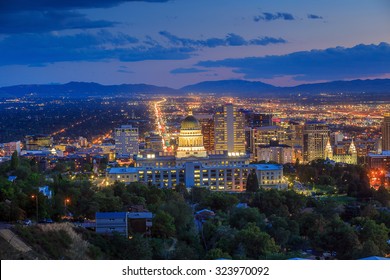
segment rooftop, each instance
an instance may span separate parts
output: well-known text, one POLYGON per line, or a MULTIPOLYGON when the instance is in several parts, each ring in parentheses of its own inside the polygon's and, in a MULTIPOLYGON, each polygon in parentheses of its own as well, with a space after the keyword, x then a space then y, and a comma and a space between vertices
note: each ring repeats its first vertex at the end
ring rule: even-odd
POLYGON ((278 164, 250 164, 249 166, 257 168, 255 169, 257 170, 282 170, 283 168, 283 166, 278 164))
POLYGON ((137 168, 131 167, 120 167, 116 168, 113 168, 109 169, 108 173, 111 174, 115 174, 132 173, 137 173, 137 168))

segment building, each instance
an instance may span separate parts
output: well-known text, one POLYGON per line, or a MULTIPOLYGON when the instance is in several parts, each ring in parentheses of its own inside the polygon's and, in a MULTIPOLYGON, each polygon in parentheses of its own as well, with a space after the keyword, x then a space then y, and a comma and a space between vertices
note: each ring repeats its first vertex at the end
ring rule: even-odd
POLYGON ((268 126, 272 126, 272 114, 263 113, 259 113, 247 110, 240 110, 244 115, 245 116, 246 126, 253 128, 256 127, 268 126))
POLYGON ((379 169, 390 170, 390 151, 384 151, 380 154, 369 153, 367 157, 367 162, 370 169, 379 169))
POLYGON ((212 116, 203 116, 200 118, 198 118, 200 125, 201 123, 201 128, 203 136, 203 144, 205 149, 209 152, 214 151, 215 147, 215 141, 214 120, 212 116))
POLYGON ((21 152, 21 142, 19 141, 15 141, 13 142, 4 143, 3 145, 4 153, 5 154, 3 155, 8 157, 13 155, 14 151, 18 151, 17 152, 19 156, 21 152))
POLYGON ((283 127, 277 126, 267 126, 263 127, 260 127, 254 128, 252 133, 253 141, 252 151, 256 156, 257 154, 257 148, 261 145, 267 145, 272 141, 277 141, 282 144, 284 144, 287 138, 287 134, 285 129, 283 127))
POLYGON ((131 158, 139 152, 138 140, 139 136, 138 128, 136 128, 131 125, 123 125, 119 128, 115 128, 115 152, 117 156, 126 156, 131 158))
POLYGON ((324 159, 325 154, 325 149, 328 142, 330 133, 329 128, 327 124, 323 122, 319 122, 313 121, 315 122, 306 122, 303 133, 303 161, 307 163, 308 162, 318 159, 324 159))
POLYGON ((52 199, 53 195, 53 193, 49 186, 41 186, 43 187, 39 187, 38 189, 40 193, 41 193, 49 199, 52 199))
POLYGON ((274 162, 281 164, 290 163, 292 163, 294 158, 293 155, 293 148, 290 146, 283 144, 279 144, 279 142, 277 141, 270 141, 270 145, 259 145, 257 148, 257 155, 256 157, 257 161, 274 162))
POLYGON ((286 182, 283 177, 283 166, 278 164, 256 164, 258 165, 253 165, 255 173, 256 173, 259 184, 260 187, 269 188, 283 189, 287 188, 287 186, 286 182))
MULTIPOLYGON (((223 151, 217 152, 208 152, 204 149, 200 125, 196 118, 190 114, 182 122, 179 137, 179 145, 176 153, 168 153, 162 152, 143 155, 140 154, 135 157, 135 168, 112 168, 107 171, 106 178, 108 184, 118 181, 122 181, 126 183, 137 181, 157 186, 163 188, 174 188, 180 184, 184 184, 187 188, 196 187, 204 187, 211 190, 220 191, 238 192, 246 190, 246 181, 250 170, 258 168, 257 165, 249 165, 249 155, 244 153, 223 151)), ((275 183, 275 187, 280 185, 275 183)), ((270 182, 267 186, 271 186, 270 182)))
POLYGON ((286 137, 287 139, 283 143, 293 147, 296 146, 303 146, 303 133, 304 125, 296 122, 290 121, 288 125, 288 128, 286 133, 286 137))
POLYGON ((111 235, 115 232, 126 237, 130 238, 134 233, 138 233, 150 236, 151 232, 153 213, 144 211, 146 212, 97 212, 95 218, 96 216, 96 233, 111 235))
POLYGON ((163 150, 163 138, 161 135, 151 132, 153 133, 151 133, 145 137, 145 150, 149 152, 162 152, 163 150))
POLYGON ((353 139, 351 142, 347 151, 344 146, 345 145, 337 145, 333 148, 330 143, 330 139, 328 139, 328 141, 324 151, 324 159, 327 159, 332 160, 336 162, 350 164, 357 164, 358 160, 358 154, 353 139))
POLYGON ((25 137, 26 150, 43 150, 50 149, 53 145, 53 139, 50 135, 46 135, 40 134, 42 135, 29 135, 25 137))
POLYGON ((108 181, 112 183, 116 181, 122 182, 127 184, 133 182, 137 182, 138 180, 138 171, 136 168, 130 167, 114 167, 116 168, 111 168, 107 170, 106 177, 108 181))
POLYGON ((96 224, 96 233, 103 234, 111 235, 115 232, 119 234, 124 236, 128 236, 128 231, 127 212, 97 212, 95 216, 96 224))
POLYGON ((242 113, 237 110, 233 104, 227 104, 221 108, 216 112, 214 116, 215 136, 215 150, 223 152, 224 151, 232 152, 245 153, 245 119, 242 113))
POLYGON ((390 113, 385 113, 381 128, 382 134, 382 150, 385 151, 390 151, 390 113))
POLYGON ((178 147, 176 153, 177 158, 196 157, 200 157, 202 158, 207 156, 207 152, 204 147, 203 142, 203 137, 200 124, 196 118, 192 115, 191 111, 190 114, 182 121, 178 144, 178 147))
POLYGON ((86 147, 88 146, 88 142, 87 138, 82 137, 80 136, 78 140, 78 145, 79 143, 80 147, 86 147))

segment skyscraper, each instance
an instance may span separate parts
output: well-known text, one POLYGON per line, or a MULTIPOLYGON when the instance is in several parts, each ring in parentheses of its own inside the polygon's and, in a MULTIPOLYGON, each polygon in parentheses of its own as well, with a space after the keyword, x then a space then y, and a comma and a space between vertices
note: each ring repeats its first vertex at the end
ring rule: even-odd
POLYGON ((329 128, 327 124, 323 122, 306 122, 303 133, 303 158, 304 162, 309 162, 316 159, 324 159, 327 142, 328 142, 330 133, 329 128))
POLYGON ((232 152, 245 153, 245 120, 243 114, 236 109, 232 104, 228 104, 219 109, 214 116, 215 134, 215 151, 227 151, 230 153, 232 152))
POLYGON ((382 150, 387 151, 389 151, 390 149, 390 113, 385 113, 384 116, 381 129, 382 133, 382 150))
POLYGON ((139 149, 138 140, 139 135, 138 128, 132 127, 132 125, 123 125, 119 128, 115 128, 115 153, 119 156, 127 156, 131 157, 134 155, 138 154, 139 149))
POLYGON ((215 144, 214 125, 214 119, 212 118, 198 118, 200 125, 201 123, 203 138, 203 143, 206 150, 209 151, 209 152, 214 150, 215 148, 215 144))

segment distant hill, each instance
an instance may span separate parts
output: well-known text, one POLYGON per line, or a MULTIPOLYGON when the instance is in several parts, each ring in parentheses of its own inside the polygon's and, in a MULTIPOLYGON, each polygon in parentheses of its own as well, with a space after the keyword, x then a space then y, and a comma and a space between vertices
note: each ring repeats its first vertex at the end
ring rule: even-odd
POLYGON ((293 98, 298 94, 304 94, 310 97, 314 97, 322 93, 347 93, 350 97, 357 96, 364 99, 390 100, 390 79, 376 79, 372 80, 363 80, 339 81, 301 85, 292 87, 277 87, 265 83, 242 80, 230 80, 208 81, 186 86, 180 89, 175 89, 145 84, 102 85, 97 83, 75 82, 64 84, 36 85, 20 85, 4 87, 0 88, 0 97, 20 97, 28 95, 32 95, 40 97, 60 97, 81 98, 91 96, 130 96, 136 94, 155 94, 180 95, 190 93, 213 93, 219 95, 247 96, 273 98, 278 97, 293 98))
POLYGON ((383 79, 363 80, 357 79, 359 80, 345 81, 338 81, 321 83, 311 84, 305 84, 293 87, 283 88, 283 91, 287 91, 291 93, 297 92, 302 93, 319 93, 323 92, 330 93, 338 93, 342 92, 349 93, 390 93, 390 79, 383 79))
POLYGON ((243 80, 222 80, 218 81, 208 81, 186 86, 180 89, 184 92, 189 93, 189 92, 198 93, 234 94, 236 95, 251 94, 251 95, 263 92, 271 92, 278 88, 274 86, 265 83, 259 82, 255 82, 243 80))
POLYGON ((221 94, 239 96, 243 97, 245 96, 269 98, 280 98, 295 99, 299 93, 300 97, 309 101, 318 102, 324 99, 321 94, 325 93, 338 95, 328 98, 335 100, 342 98, 346 101, 390 101, 390 79, 376 79, 374 80, 364 80, 338 81, 321 83, 307 84, 291 87, 277 87, 267 84, 259 82, 253 82, 242 80, 225 80, 204 82, 192 85, 186 86, 180 89, 185 93, 196 92, 221 94))
POLYGON ((166 87, 161 87, 144 84, 132 84, 110 85, 102 85, 97 83, 75 82, 71 82, 66 84, 35 85, 21 85, 5 87, 0 88, 0 97, 20 97, 32 94, 41 97, 76 97, 99 96, 127 95, 138 94, 179 94, 181 91, 166 87))

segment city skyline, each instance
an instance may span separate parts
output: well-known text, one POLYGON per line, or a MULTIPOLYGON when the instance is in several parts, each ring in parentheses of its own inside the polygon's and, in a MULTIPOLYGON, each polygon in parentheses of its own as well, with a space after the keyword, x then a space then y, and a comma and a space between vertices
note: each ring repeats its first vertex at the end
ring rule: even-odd
POLYGON ((168 0, 154 1, 58 1, 51 3, 44 1, 27 2, 20 0, 2 5, 0 35, 1 71, 0 85, 64 83, 71 81, 97 82, 102 84, 145 83, 176 88, 201 81, 229 79, 245 79, 253 81, 260 81, 279 86, 328 81, 390 77, 390 40, 386 28, 390 23, 388 16, 390 5, 385 1, 319 1, 279 2, 261 1, 172 1, 168 0))

